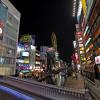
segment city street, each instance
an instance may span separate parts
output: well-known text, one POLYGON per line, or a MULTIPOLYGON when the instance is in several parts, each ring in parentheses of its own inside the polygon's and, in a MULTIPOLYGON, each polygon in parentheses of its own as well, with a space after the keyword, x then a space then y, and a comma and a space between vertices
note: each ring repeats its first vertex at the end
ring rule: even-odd
POLYGON ((100 0, 28 0, 30 1, 24 0, 8 0, 0 0, 0 100, 100 100, 100 0))

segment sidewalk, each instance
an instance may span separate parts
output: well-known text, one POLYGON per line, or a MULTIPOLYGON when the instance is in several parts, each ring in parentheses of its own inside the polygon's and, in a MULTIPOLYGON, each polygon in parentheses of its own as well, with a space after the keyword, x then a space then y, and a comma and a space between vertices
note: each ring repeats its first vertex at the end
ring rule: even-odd
POLYGON ((67 78, 67 80, 65 82, 65 87, 73 88, 80 89, 84 89, 84 80, 82 76, 78 73, 77 74, 78 78, 77 79, 72 77, 72 76, 67 78))
POLYGON ((100 80, 96 79, 95 80, 95 84, 99 87, 100 87, 100 80))

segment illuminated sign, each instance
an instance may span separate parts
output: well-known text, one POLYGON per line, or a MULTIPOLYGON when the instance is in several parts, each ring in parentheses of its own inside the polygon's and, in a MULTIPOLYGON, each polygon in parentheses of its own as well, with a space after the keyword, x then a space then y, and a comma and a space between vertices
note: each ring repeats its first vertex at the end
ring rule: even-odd
POLYGON ((26 64, 29 63, 29 60, 24 60, 25 65, 26 64))
POLYGON ((35 61, 37 62, 35 63, 40 65, 40 62, 39 61, 35 61))
POLYGON ((89 27, 90 26, 86 26, 85 33, 84 31, 84 36, 85 36, 89 27))
POLYGON ((86 0, 82 0, 82 6, 85 17, 86 15, 86 11, 87 13, 86 9, 87 11, 86 6, 86 0))
POLYGON ((72 16, 75 17, 76 12, 76 8, 77 4, 77 2, 76 4, 77 0, 73 0, 73 12, 72 16))
POLYGON ((89 38, 86 43, 85 45, 86 47, 91 40, 91 38, 89 38))
POLYGON ((0 33, 1 35, 3 31, 1 27, 0 28, 0 33))
POLYGON ((79 49, 82 51, 85 49, 82 47, 79 49))
POLYGON ((77 46, 76 41, 73 41, 73 45, 75 49, 77 46))
POLYGON ((79 47, 83 47, 83 44, 79 44, 79 47))
POLYGON ((79 5, 77 15, 78 16, 82 15, 81 14, 82 8, 82 2, 80 0, 79 5))
POLYGON ((91 49, 87 48, 86 51, 86 53, 91 49))
POLYGON ((78 32, 76 33, 78 36, 82 35, 82 32, 78 32))
POLYGON ((86 19, 87 21, 90 13, 90 11, 94 0, 86 0, 87 2, 87 12, 86 19))
POLYGON ((17 62, 20 63, 24 63, 24 60, 20 59, 18 59, 17 62))
POLYGON ((20 42, 24 43, 28 43, 26 42, 30 43, 32 39, 31 36, 27 34, 28 35, 24 35, 20 38, 20 42))
POLYGON ((84 52, 85 51, 80 51, 80 54, 83 54, 84 52))
POLYGON ((95 57, 95 62, 96 64, 100 64, 100 54, 99 56, 95 57))
POLYGON ((0 21, 0 40, 2 40, 3 36, 3 30, 4 26, 3 22, 0 21))
POLYGON ((31 49, 34 50, 36 50, 36 47, 32 45, 31 44, 31 49))
POLYGON ((80 41, 82 40, 82 37, 81 37, 77 40, 80 41))
POLYGON ((29 57, 29 52, 22 52, 22 56, 27 57, 29 57))

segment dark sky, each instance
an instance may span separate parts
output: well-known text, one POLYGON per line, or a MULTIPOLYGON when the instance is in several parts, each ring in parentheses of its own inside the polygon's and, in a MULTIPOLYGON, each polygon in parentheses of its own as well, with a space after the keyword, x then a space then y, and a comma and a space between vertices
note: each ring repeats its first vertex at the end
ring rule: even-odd
POLYGON ((58 50, 60 53, 61 58, 66 61, 69 61, 73 50, 72 43, 72 42, 74 39, 74 22, 72 16, 72 0, 10 0, 15 7, 20 11, 21 15, 20 33, 21 34, 19 35, 28 33, 35 34, 37 38, 36 39, 36 45, 51 45, 51 33, 54 32, 56 33, 58 45, 58 50), (22 1, 24 2, 21 2, 22 1))

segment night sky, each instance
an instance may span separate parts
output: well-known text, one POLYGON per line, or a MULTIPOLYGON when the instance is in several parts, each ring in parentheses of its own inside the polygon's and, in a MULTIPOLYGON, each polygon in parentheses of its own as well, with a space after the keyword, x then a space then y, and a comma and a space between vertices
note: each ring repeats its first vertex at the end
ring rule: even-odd
POLYGON ((72 17, 72 0, 10 0, 15 7, 20 11, 21 15, 20 31, 20 35, 27 34, 25 33, 32 34, 36 35, 36 45, 40 46, 41 45, 45 45, 50 46, 51 44, 51 33, 54 32, 56 33, 58 45, 58 50, 60 54, 60 57, 65 61, 70 61, 70 57, 73 51, 72 41, 74 40, 74 29, 75 31, 74 23, 74 19, 72 17), (24 2, 21 2, 22 1, 24 2))

